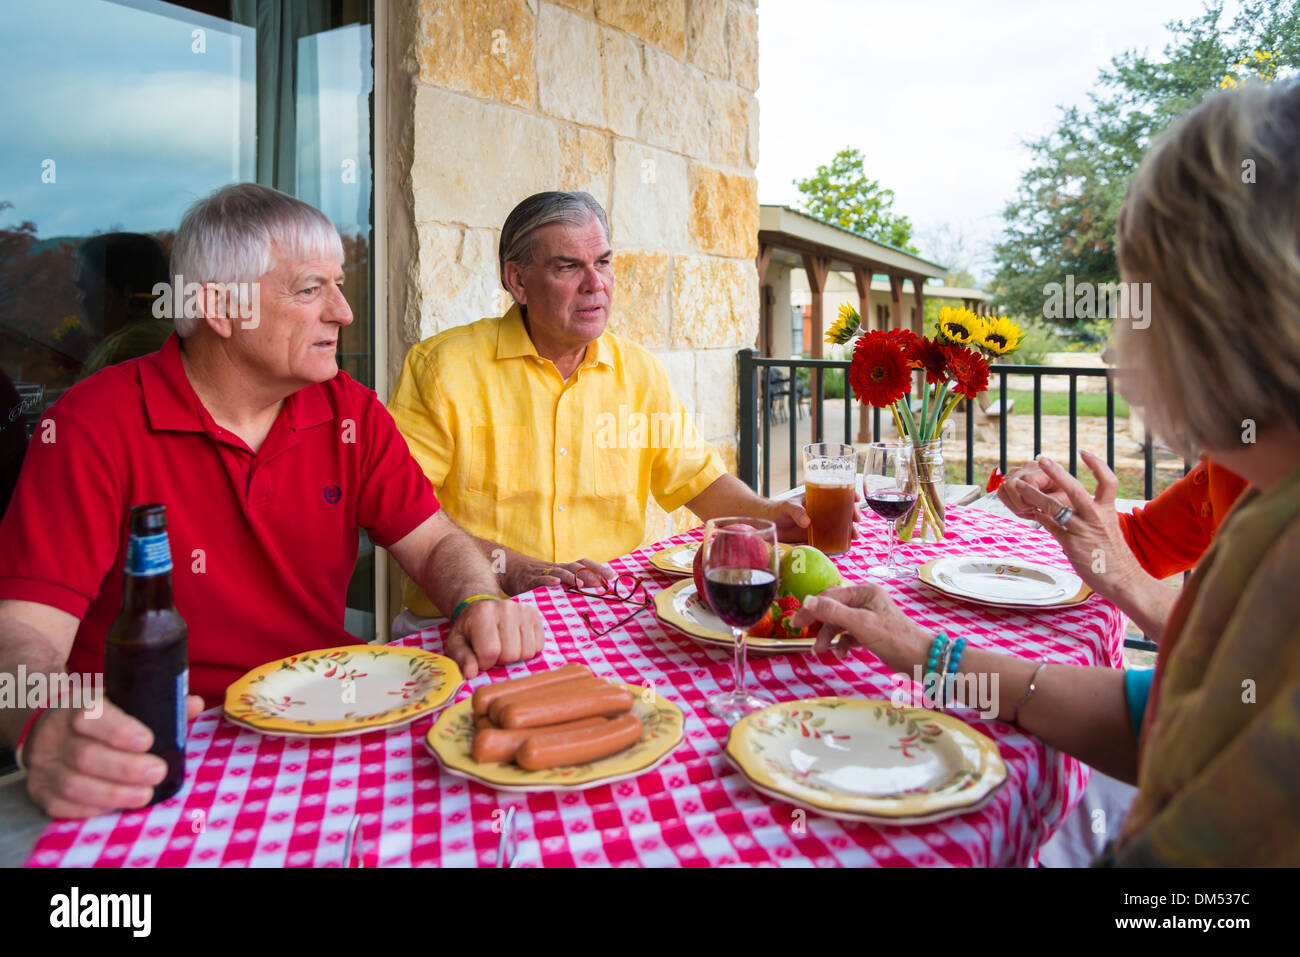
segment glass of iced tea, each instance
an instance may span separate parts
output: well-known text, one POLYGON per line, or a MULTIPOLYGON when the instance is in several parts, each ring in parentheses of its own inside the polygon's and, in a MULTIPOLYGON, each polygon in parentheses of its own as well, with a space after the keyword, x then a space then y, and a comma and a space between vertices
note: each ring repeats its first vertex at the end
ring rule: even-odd
POLYGON ((857 456, 851 444, 817 443, 803 446, 805 507, 811 522, 808 532, 809 544, 828 555, 842 554, 850 549, 853 527, 857 456))

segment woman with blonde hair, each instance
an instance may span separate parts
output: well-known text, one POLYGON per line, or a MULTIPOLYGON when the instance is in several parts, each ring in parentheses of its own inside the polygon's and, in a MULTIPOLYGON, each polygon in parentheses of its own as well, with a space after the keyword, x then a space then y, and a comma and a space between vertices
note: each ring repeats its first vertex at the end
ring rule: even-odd
MULTIPOLYGON (((1117 321, 1121 392, 1144 412, 1153 432, 1188 457, 1205 454, 1249 483, 1185 586, 1164 625, 1154 679, 1146 688, 1136 672, 1052 665, 997 654, 920 630, 877 585, 833 589, 806 603, 804 618, 821 620, 818 650, 850 637, 898 672, 941 661, 958 671, 998 674, 999 719, 1013 722, 1101 771, 1138 784, 1137 798, 1104 861, 1124 865, 1300 865, 1300 605, 1300 209, 1300 84, 1290 83, 1212 95, 1157 140, 1134 177, 1117 223, 1119 259, 1124 281, 1150 284, 1150 325, 1117 321)), ((1030 505, 1057 513, 1058 501, 1023 480, 1016 492, 1030 505)))

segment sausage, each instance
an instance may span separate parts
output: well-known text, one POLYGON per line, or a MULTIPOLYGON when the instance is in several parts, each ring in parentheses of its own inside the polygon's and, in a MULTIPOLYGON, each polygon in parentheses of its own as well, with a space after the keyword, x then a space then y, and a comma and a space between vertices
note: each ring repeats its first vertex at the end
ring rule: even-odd
POLYGON ((616 715, 630 711, 633 703, 632 694, 624 687, 617 687, 606 682, 597 682, 597 686, 574 694, 557 694, 553 697, 522 699, 507 704, 500 712, 500 725, 507 728, 528 728, 561 723, 597 715, 616 715))
POLYGON ((549 671, 521 678, 497 682, 478 688, 473 695, 472 712, 477 716, 487 714, 491 703, 499 697, 522 690, 538 688, 556 682, 584 676, 593 676, 587 665, 577 664, 569 664, 549 671))
POLYGON ((607 719, 600 716, 588 718, 557 725, 525 729, 502 729, 489 726, 476 732, 473 740, 472 753, 473 760, 480 763, 507 762, 513 760, 519 748, 532 736, 543 733, 573 730, 603 724, 607 719))
POLYGON ((532 701, 560 697, 570 697, 601 688, 607 684, 593 676, 575 678, 550 684, 539 688, 528 689, 494 699, 489 708, 488 715, 493 722, 503 727, 501 717, 506 706, 525 701, 532 701))
POLYGON ((585 763, 607 757, 630 746, 640 740, 644 726, 634 714, 626 714, 594 726, 580 729, 542 733, 530 737, 519 750, 514 760, 525 770, 539 770, 585 763))

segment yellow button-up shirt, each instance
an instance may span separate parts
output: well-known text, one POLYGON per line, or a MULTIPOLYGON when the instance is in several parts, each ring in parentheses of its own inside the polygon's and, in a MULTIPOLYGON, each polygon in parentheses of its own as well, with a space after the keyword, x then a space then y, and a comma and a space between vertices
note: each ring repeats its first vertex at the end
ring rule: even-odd
MULTIPOLYGON (((647 498, 650 492, 667 512, 682 507, 726 472, 719 454, 700 437, 660 364, 647 350, 607 332, 589 345, 585 358, 566 383, 553 363, 537 354, 516 304, 506 315, 450 329, 410 348, 388 408, 450 517, 472 534, 545 561, 568 562, 584 557, 606 562, 643 544, 647 498)), ((419 615, 436 614, 436 610, 415 584, 408 583, 404 603, 419 615)))

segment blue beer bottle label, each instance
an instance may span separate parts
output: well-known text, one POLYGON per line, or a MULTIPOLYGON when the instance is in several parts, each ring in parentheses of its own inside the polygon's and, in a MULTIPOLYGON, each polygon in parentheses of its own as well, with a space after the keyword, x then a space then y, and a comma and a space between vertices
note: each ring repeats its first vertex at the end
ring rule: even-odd
POLYGON ((173 571, 167 532, 160 532, 155 534, 145 535, 130 535, 125 574, 140 577, 155 576, 173 571))

